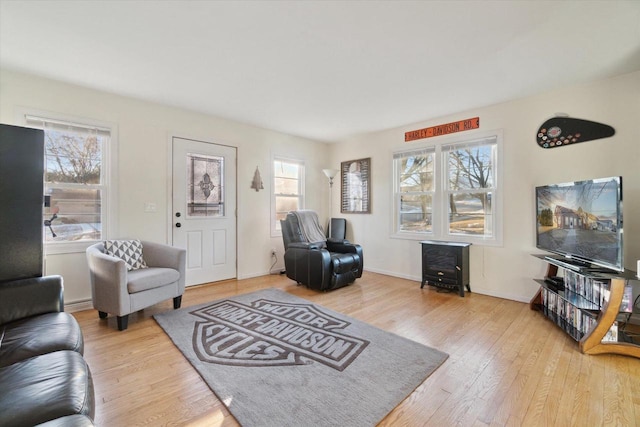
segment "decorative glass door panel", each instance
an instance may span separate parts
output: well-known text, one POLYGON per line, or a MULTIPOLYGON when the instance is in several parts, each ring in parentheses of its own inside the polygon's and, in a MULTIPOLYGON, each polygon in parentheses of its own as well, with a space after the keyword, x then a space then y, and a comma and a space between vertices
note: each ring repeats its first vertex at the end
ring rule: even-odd
POLYGON ((215 156, 207 156, 200 154, 187 153, 187 177, 186 181, 187 187, 187 213, 188 217, 222 217, 225 215, 224 202, 224 158, 215 156))

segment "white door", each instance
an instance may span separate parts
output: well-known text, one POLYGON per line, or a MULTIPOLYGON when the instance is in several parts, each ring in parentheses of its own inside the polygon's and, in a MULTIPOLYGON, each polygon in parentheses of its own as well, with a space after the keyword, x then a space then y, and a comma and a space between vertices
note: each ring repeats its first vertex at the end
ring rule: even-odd
POLYGON ((177 137, 172 137, 172 191, 173 195, 172 208, 172 230, 173 246, 187 249, 186 274, 186 286, 236 278, 236 148, 177 137))

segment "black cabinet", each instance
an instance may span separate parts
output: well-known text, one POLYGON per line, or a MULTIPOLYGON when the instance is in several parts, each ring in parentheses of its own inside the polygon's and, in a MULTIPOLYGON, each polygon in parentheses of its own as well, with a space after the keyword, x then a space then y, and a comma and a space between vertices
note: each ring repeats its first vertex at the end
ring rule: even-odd
POLYGON ((43 182, 44 160, 44 132, 40 130, 0 124, 0 257, 0 282, 19 279, 42 276, 43 270, 43 182))
POLYGON ((421 289, 426 284, 446 289, 457 290, 460 296, 464 297, 465 286, 470 293, 469 274, 469 249, 470 243, 447 242, 441 241, 422 241, 422 278, 421 289))

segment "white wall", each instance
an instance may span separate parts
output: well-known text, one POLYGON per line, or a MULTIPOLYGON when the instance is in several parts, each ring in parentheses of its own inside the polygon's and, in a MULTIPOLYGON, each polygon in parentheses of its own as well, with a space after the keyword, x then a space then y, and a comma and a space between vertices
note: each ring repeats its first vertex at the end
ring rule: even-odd
POLYGON ((351 239, 364 246, 365 265, 368 270, 419 280, 421 276, 420 246, 418 242, 391 238, 392 170, 391 152, 427 140, 404 143, 404 132, 479 116, 481 129, 429 139, 472 138, 476 133, 499 129, 503 129, 504 205, 503 247, 471 245, 471 291, 528 302, 538 288, 531 278, 544 276, 545 264, 530 255, 536 253, 534 231, 535 223, 534 188, 538 185, 617 175, 623 175, 624 215, 624 256, 626 268, 635 270, 640 251, 640 71, 625 76, 581 86, 567 88, 528 98, 459 113, 390 130, 356 136, 332 146, 332 166, 338 166, 342 161, 368 157, 372 158, 372 214, 339 214, 339 194, 334 194, 334 215, 348 218, 351 239), (541 149, 536 142, 535 135, 540 125, 559 111, 575 117, 612 125, 617 133, 613 137, 552 149, 541 149))
MULTIPOLYGON (((390 130, 355 136, 340 143, 329 145, 184 110, 141 101, 0 69, 0 122, 15 124, 17 108, 24 107, 117 123, 119 134, 119 228, 115 234, 167 242, 168 137, 171 133, 221 142, 238 147, 238 277, 243 278, 267 274, 271 264, 270 249, 275 246, 282 266, 282 239, 271 237, 269 226, 271 159, 273 153, 305 159, 307 168, 307 207, 318 210, 323 218, 327 215, 328 184, 321 168, 339 167, 341 161, 372 157, 372 214, 340 214, 338 185, 333 193, 334 216, 348 218, 348 239, 364 246, 366 270, 420 280, 420 246, 418 241, 391 239, 391 153, 412 143, 404 143, 404 132, 476 116, 480 116, 480 130, 454 134, 462 138, 473 137, 474 133, 502 128, 504 139, 504 243, 502 247, 471 246, 471 285, 473 291, 527 302, 538 289, 532 278, 544 275, 545 264, 530 255, 535 252, 533 190, 537 185, 621 174, 624 180, 624 200, 625 267, 635 270, 635 261, 640 258, 640 129, 640 72, 586 85, 562 89, 537 96, 442 117, 390 130), (535 135, 539 125, 558 111, 571 116, 609 124, 617 130, 614 137, 571 146, 545 150, 536 146, 535 135), (249 187, 257 165, 260 169, 266 189, 257 193, 249 187), (157 203, 157 213, 143 213, 144 201, 157 203)), ((47 256, 47 273, 64 275, 67 303, 91 298, 84 254, 47 256)))
MULTIPOLYGON (((244 278, 267 274, 272 263, 270 252, 273 246, 277 249, 279 261, 278 266, 282 266, 283 246, 281 237, 270 237, 270 225, 271 157, 276 154, 303 159, 306 165, 306 207, 317 210, 323 219, 328 215, 329 187, 322 170, 328 166, 328 149, 326 144, 172 107, 163 106, 6 70, 0 70, 0 122, 8 124, 23 125, 16 117, 18 109, 27 108, 115 123, 118 127, 119 150, 118 157, 118 227, 112 237, 136 237, 164 243, 169 240, 168 195, 168 147, 170 135, 194 137, 237 147, 238 217, 238 278, 244 278), (256 167, 260 169, 265 189, 258 192, 250 188, 256 167), (144 213, 144 202, 153 202, 158 206, 155 213, 144 213)), ((79 254, 47 255, 46 260, 46 274, 62 274, 65 281, 65 303, 72 303, 91 299, 90 287, 84 252, 79 254)))

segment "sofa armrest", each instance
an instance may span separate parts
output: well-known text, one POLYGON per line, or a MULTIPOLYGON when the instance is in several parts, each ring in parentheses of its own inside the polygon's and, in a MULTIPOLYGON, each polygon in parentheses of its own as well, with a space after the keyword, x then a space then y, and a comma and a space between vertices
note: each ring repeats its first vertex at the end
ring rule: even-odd
POLYGON ((285 268, 287 277, 298 282, 314 288, 324 290, 328 288, 331 277, 330 273, 331 267, 331 256, 329 251, 325 249, 317 249, 310 250, 306 246, 302 247, 296 247, 291 244, 284 255, 285 268))
POLYGON ((154 242, 148 241, 142 241, 143 249, 143 257, 146 264, 150 267, 159 267, 172 268, 176 270, 180 273, 179 287, 182 294, 185 284, 186 260, 186 250, 184 249, 154 242))
POLYGON ((330 252, 345 253, 359 253, 361 249, 360 245, 353 244, 346 240, 337 240, 331 239, 327 241, 327 248, 330 252))
POLYGON ((116 257, 102 253, 102 243, 87 247, 86 254, 89 268, 93 305, 97 310, 118 315, 130 313, 130 299, 127 288, 127 271, 125 262, 116 257))
POLYGON ((64 311, 63 287, 63 278, 57 274, 49 276, 17 280, 0 284, 0 324, 36 315, 53 312, 60 312, 64 311))
POLYGON ((347 239, 329 238, 327 240, 327 245, 332 244, 350 244, 350 243, 347 239))
POLYGON ((359 257, 360 263, 356 277, 361 277, 363 271, 364 265, 363 251, 361 246, 357 244, 353 244, 346 241, 342 243, 328 241, 327 249, 331 252, 340 253, 350 253, 357 254, 359 257))
POLYGON ((171 268, 179 270, 181 266, 181 257, 187 252, 183 249, 150 241, 141 241, 143 246, 143 257, 146 264, 150 267, 158 267, 171 268))
POLYGON ((297 243, 290 243, 288 247, 288 248, 297 249, 314 250, 318 250, 323 248, 323 244, 319 243, 295 242, 297 243))

